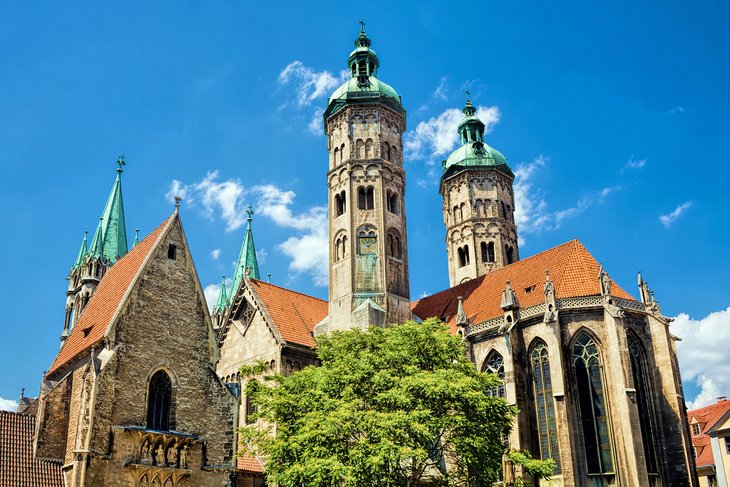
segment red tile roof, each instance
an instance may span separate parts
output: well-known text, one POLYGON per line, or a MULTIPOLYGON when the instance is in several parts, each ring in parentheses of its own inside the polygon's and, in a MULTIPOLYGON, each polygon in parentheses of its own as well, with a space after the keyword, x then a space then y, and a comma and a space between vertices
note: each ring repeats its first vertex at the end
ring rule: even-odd
MULTIPOLYGON (((517 297, 520 307, 524 308, 544 302, 543 286, 545 281, 545 269, 549 270, 550 278, 554 285, 557 299, 601 294, 598 275, 601 266, 578 240, 573 240, 491 272, 485 275, 424 298, 412 303, 412 312, 422 319, 433 317, 443 317, 452 330, 456 332, 455 318, 458 304, 458 296, 462 296, 464 309, 471 323, 478 323, 504 315, 500 306, 502 294, 508 280, 517 297), (529 293, 525 290, 534 287, 529 293)), ((612 281, 611 295, 627 299, 634 299, 612 281)))
POLYGON ((172 216, 165 221, 108 270, 82 312, 49 370, 48 375, 52 373, 84 351, 100 341, 103 337, 111 320, 123 303, 123 299, 129 287, 140 271, 144 262, 153 249, 159 237, 172 220, 172 216))
POLYGON ((64 481, 60 463, 35 459, 33 455, 33 441, 36 416, 31 415, 0 411, 0 486, 5 487, 64 487, 64 481))
POLYGON ((687 411, 687 415, 690 426, 690 433, 693 447, 700 453, 696 460, 697 467, 715 464, 710 444, 710 437, 705 433, 710 429, 730 410, 730 400, 725 399, 706 407, 687 411), (692 435, 692 428, 691 424, 694 417, 699 424, 701 434, 697 436, 692 435))
POLYGON ((250 279, 251 287, 264 304, 276 327, 287 342, 313 347, 315 343, 312 334, 315 325, 324 319, 328 313, 328 303, 323 300, 258 280, 250 279))
POLYGON ((254 456, 248 451, 244 451, 242 455, 237 459, 237 469, 248 473, 259 474, 264 474, 264 468, 262 462, 258 458, 254 456))

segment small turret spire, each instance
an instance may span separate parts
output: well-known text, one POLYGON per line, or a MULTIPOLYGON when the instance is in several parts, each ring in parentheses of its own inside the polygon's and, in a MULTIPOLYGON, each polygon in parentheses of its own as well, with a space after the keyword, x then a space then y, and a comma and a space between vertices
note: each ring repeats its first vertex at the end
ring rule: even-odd
POLYGON ((87 256, 94 258, 102 257, 103 255, 104 244, 103 243, 103 223, 104 219, 103 216, 99 218, 99 222, 96 230, 93 237, 87 256))
POLYGON ((226 280, 225 276, 222 276, 222 280, 220 289, 218 299, 214 308, 214 313, 222 313, 229 304, 229 300, 226 289, 225 280, 226 280))
POLYGON ((88 232, 84 230, 84 235, 81 246, 79 250, 76 258, 72 267, 72 270, 79 268, 83 263, 84 258, 88 252, 87 245, 87 238, 88 232))
POLYGON ((133 247, 135 247, 139 242, 139 229, 135 229, 135 235, 133 243, 133 247))
POLYGON ((253 279, 260 280, 260 276, 254 243, 252 228, 252 217, 254 213, 252 206, 249 205, 246 211, 247 215, 247 227, 244 239, 236 266, 234 277, 231 288, 231 297, 235 296, 244 278, 249 277, 253 279))

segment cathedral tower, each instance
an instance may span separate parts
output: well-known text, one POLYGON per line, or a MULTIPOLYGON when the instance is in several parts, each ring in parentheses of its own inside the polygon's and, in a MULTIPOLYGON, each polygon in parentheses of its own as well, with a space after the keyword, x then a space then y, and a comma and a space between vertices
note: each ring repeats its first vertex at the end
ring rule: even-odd
POLYGON ((468 97, 463 111, 465 116, 458 128, 461 145, 443 162, 444 170, 440 184, 440 192, 443 198, 443 216, 446 229, 446 240, 450 282, 451 286, 480 276, 518 260, 519 258, 516 226, 514 220, 513 174, 502 154, 484 143, 485 124, 476 116, 476 111, 468 97))
POLYGON ((82 243, 69 275, 66 304, 66 313, 61 340, 65 340, 75 322, 106 272, 115 262, 128 252, 122 193, 121 180, 125 158, 121 155, 118 160, 117 176, 90 245, 87 248, 87 235, 85 231, 82 243))
POLYGON ((333 93, 324 114, 325 131, 328 139, 329 163, 328 181, 329 199, 329 305, 328 327, 318 327, 317 334, 331 330, 372 325, 382 326, 410 319, 406 224, 404 205, 405 183, 402 154, 402 135, 405 128, 405 111, 395 90, 377 78, 379 63, 377 55, 370 47, 371 42, 362 28, 348 61, 351 78, 333 93))

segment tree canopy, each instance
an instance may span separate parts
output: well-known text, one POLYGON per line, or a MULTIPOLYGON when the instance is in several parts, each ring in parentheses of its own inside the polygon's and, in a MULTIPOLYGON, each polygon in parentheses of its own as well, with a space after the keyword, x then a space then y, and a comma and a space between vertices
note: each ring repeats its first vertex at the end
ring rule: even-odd
MULTIPOLYGON (((322 366, 309 367, 288 376, 274 375, 263 381, 249 381, 247 392, 258 407, 258 415, 269 428, 253 427, 242 428, 241 436, 266 462, 267 479, 279 486, 398 486, 441 485, 486 486, 497 480, 505 447, 502 439, 509 433, 516 410, 502 399, 490 396, 487 391, 499 384, 496 375, 478 372, 465 355, 461 339, 448 333, 447 328, 437 320, 430 319, 421 323, 411 322, 383 329, 377 328, 339 332, 317 339, 317 354, 322 366)), ((256 372, 255 368, 247 368, 244 373, 256 372)))

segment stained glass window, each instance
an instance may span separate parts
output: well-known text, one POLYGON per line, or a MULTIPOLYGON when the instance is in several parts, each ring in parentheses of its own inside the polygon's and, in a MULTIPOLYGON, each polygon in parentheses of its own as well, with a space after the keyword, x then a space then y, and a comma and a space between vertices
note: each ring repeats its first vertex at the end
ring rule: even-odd
POLYGON ((172 383, 170 378, 166 372, 159 370, 152 377, 149 384, 148 401, 147 427, 151 429, 166 431, 170 430, 170 413, 171 403, 172 383))
POLYGON ((573 362, 580 409, 580 418, 584 442, 587 469, 589 474, 614 473, 611 442, 608 423, 605 394, 602 378, 600 358, 597 344, 591 336, 584 332, 579 335, 573 347, 573 362))
POLYGON ((646 365, 646 360, 643 348, 636 336, 628 334, 628 346, 639 413, 640 426, 646 460, 647 472, 651 475, 659 475, 657 452, 656 444, 654 440, 656 433, 656 427, 654 419, 654 410, 650 401, 651 393, 651 386, 646 365))
POLYGON ((553 459, 556 465, 554 474, 560 473, 560 462, 553 395, 551 381, 548 349, 546 344, 541 339, 534 345, 530 355, 533 378, 533 385, 540 451, 541 459, 553 459))
POLYGON ((503 360, 502 356, 496 351, 491 351, 487 357, 482 368, 483 372, 487 372, 495 374, 501 379, 501 383, 499 386, 489 390, 486 392, 491 396, 504 398, 505 396, 504 378, 505 376, 503 360))

